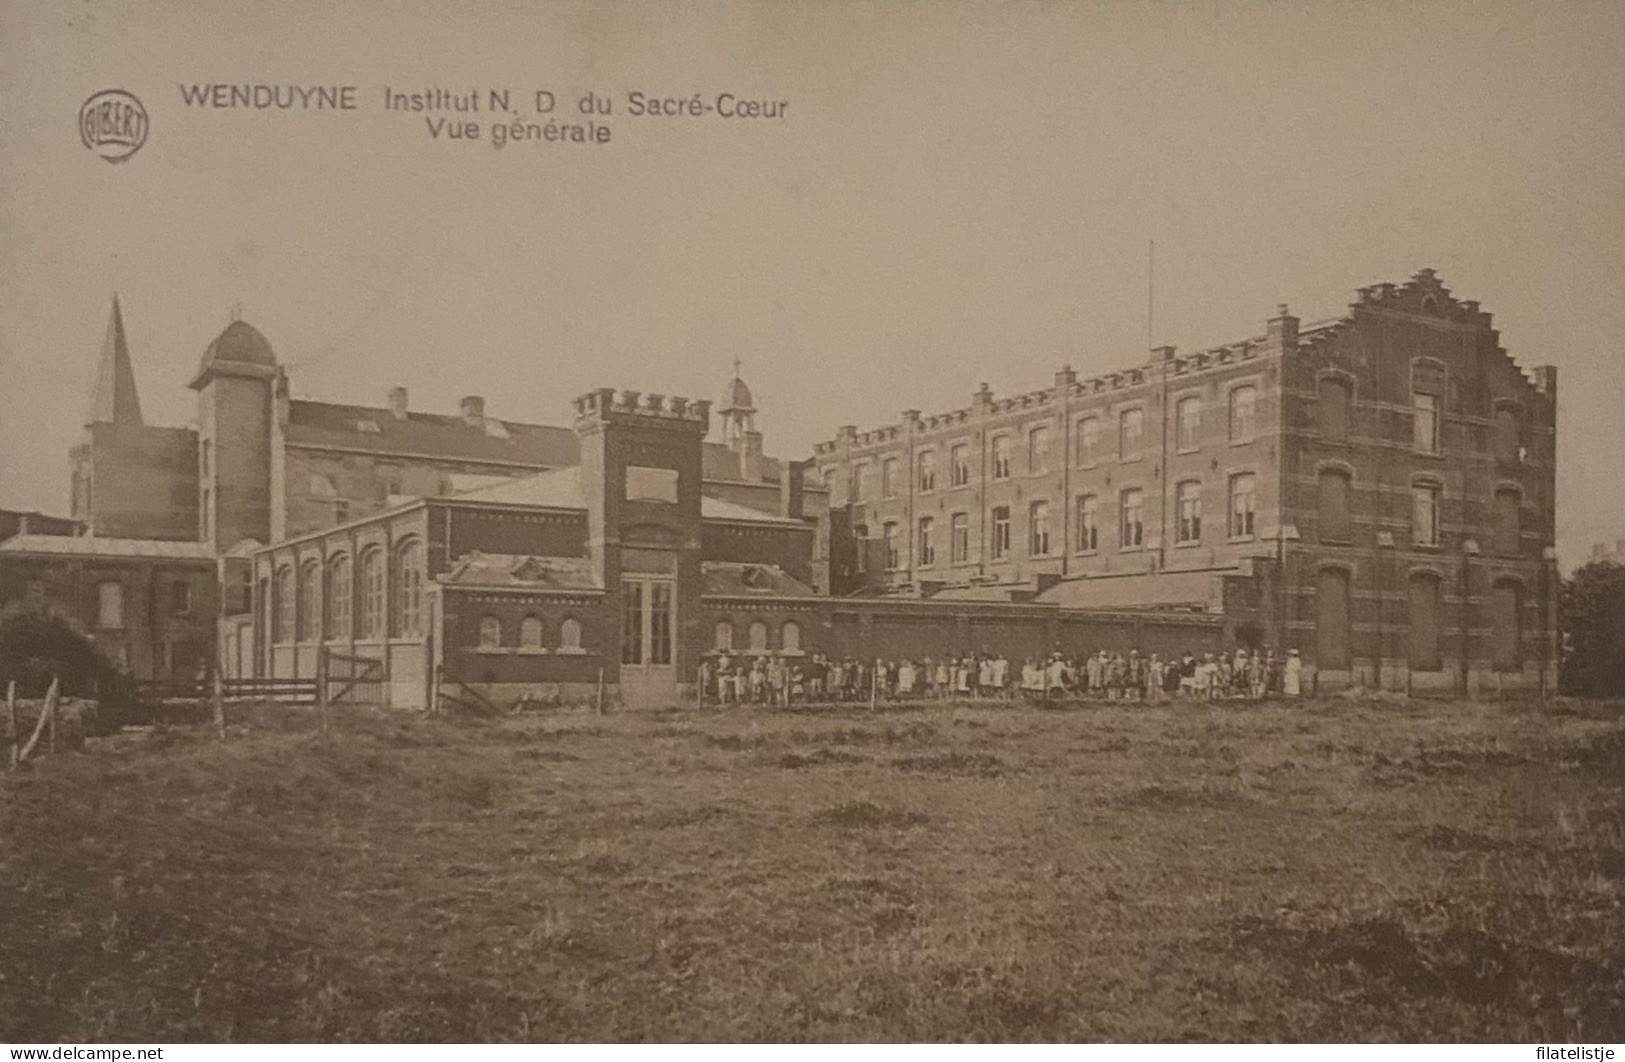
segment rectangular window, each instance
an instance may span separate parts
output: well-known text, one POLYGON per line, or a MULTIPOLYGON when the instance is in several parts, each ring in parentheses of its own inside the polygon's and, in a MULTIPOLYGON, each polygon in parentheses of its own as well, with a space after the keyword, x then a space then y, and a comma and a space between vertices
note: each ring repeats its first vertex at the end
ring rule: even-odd
POLYGON ((1414 541, 1416 545, 1437 546, 1440 542, 1440 491, 1438 487, 1429 485, 1418 485, 1413 488, 1413 519, 1414 541))
POLYGON ((900 549, 898 539, 898 523, 888 521, 883 526, 883 544, 887 569, 898 569, 901 565, 900 549))
POLYGON ((898 473, 899 463, 897 458, 886 458, 882 465, 882 497, 888 499, 896 496, 898 485, 898 473))
POLYGON ((851 487, 852 499, 854 503, 865 501, 867 494, 867 477, 868 467, 867 462, 858 462, 853 466, 851 478, 851 487))
POLYGON ((174 615, 188 615, 192 610, 192 587, 189 581, 183 580, 177 580, 172 583, 171 598, 171 610, 174 615))
POLYGON ((1097 497, 1091 494, 1078 496, 1077 502, 1078 550, 1082 552, 1093 552, 1098 550, 1097 497))
POLYGON ((1076 424, 1076 463, 1084 465, 1093 465, 1099 458, 1099 417, 1091 415, 1081 418, 1076 424))
POLYGON ((1195 396, 1188 396, 1178 400, 1176 404, 1176 448, 1181 451, 1189 451, 1197 449, 1200 443, 1200 399, 1195 396))
POLYGON ((1255 437, 1255 411, 1257 395, 1257 387, 1250 385, 1244 385, 1233 388, 1230 395, 1229 437, 1232 442, 1248 441, 1255 437))
POLYGON ((1119 449, 1120 459, 1126 461, 1140 457, 1143 438, 1143 411, 1139 407, 1122 411, 1120 418, 1120 445, 1119 449))
POLYGON ((1029 505, 1030 555, 1037 557, 1049 555, 1051 546, 1049 508, 1047 501, 1034 501, 1029 505))
POLYGON ((1143 544, 1143 491, 1138 488, 1131 488, 1122 491, 1120 497, 1121 520, 1120 525, 1120 549, 1140 548, 1143 544))
POLYGON ((98 628, 115 630, 124 628, 124 597, 122 584, 115 581, 106 581, 98 584, 98 628))
POLYGON ((969 557, 969 538, 968 513, 954 513, 951 518, 951 555, 952 563, 959 564, 967 562, 969 557))
POLYGON ((1007 479, 1011 474, 1010 443, 1008 435, 998 435, 993 438, 992 443, 993 479, 1007 479))
POLYGON ((1324 469, 1319 473, 1317 502, 1319 537, 1322 542, 1346 542, 1350 540, 1351 530, 1349 503, 1350 479, 1347 473, 1338 469, 1324 469))
POLYGON ((1229 494, 1229 514, 1228 535, 1232 538, 1252 538, 1255 533, 1255 476, 1251 473, 1241 473, 1230 477, 1229 494))
POLYGON ((951 449, 952 479, 952 486, 957 488, 968 485, 971 477, 970 450, 969 446, 965 444, 957 444, 951 449))
POLYGON ((1179 543, 1198 543, 1201 539, 1201 487, 1198 481, 1186 481, 1179 484, 1177 488, 1178 521, 1175 541, 1179 543))
POLYGON ((630 501, 645 501, 676 504, 678 499, 679 472, 675 469, 628 465, 624 468, 624 499, 630 501))
POLYGON ((1438 399, 1433 395, 1419 392, 1413 395, 1413 421, 1414 445, 1417 450, 1430 453, 1437 452, 1439 448, 1438 399))
POLYGON ((650 663, 654 665, 669 665, 673 663, 674 634, 675 629, 674 616, 675 604, 674 585, 668 582, 652 582, 650 586, 650 663))
POLYGON ((924 450, 917 455, 918 489, 920 493, 926 493, 936 490, 936 454, 934 450, 924 450))
POLYGON ((1009 555, 1011 543, 1010 510, 1008 506, 997 506, 992 511, 992 537, 991 552, 994 559, 1004 559, 1009 555))
POLYGON ((644 584, 640 581, 628 580, 623 583, 622 658, 622 664, 637 665, 643 663, 644 584))
POLYGON ((929 517, 920 517, 917 522, 918 534, 918 566, 932 566, 935 560, 933 534, 933 519, 929 517))
POLYGON ((1047 462, 1049 443, 1049 428, 1045 426, 1038 426, 1031 429, 1028 434, 1028 471, 1034 473, 1043 471, 1047 462))

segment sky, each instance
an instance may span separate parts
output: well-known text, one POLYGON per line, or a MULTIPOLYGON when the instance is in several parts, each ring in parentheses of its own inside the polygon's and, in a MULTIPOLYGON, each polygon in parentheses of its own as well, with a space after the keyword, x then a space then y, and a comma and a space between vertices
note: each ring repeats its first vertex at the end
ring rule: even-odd
POLYGON ((180 426, 196 418, 187 382, 208 342, 238 313, 268 336, 298 396, 381 405, 391 384, 408 386, 413 409, 451 412, 462 395, 482 394, 493 417, 564 424, 572 397, 597 385, 714 398, 740 358, 770 453, 799 457, 843 426, 894 423, 902 410, 964 407, 982 380, 1002 395, 1046 387, 1063 363, 1086 375, 1141 364, 1150 344, 1199 349, 1260 334, 1279 302, 1308 322, 1341 314, 1359 287, 1433 268, 1458 297, 1480 301, 1519 364, 1559 366, 1559 547, 1566 568, 1625 529, 1625 5, 1614 2, 1421 2, 721 3, 196 3, 0 1, 0 507, 66 512, 69 448, 80 435, 113 293, 121 300, 146 421, 180 426), (608 144, 492 143, 483 111, 479 141, 431 137, 425 114, 384 109, 385 91, 503 89, 536 128, 535 92, 554 92, 559 122, 583 122, 576 102, 589 91, 612 100, 608 144), (183 84, 355 85, 353 112, 187 107, 183 84), (108 87, 135 93, 151 119, 146 145, 112 165, 79 142, 79 106, 108 87), (789 101, 780 118, 631 115, 631 94, 789 101), (1148 243, 1157 257, 1148 344, 1148 243))

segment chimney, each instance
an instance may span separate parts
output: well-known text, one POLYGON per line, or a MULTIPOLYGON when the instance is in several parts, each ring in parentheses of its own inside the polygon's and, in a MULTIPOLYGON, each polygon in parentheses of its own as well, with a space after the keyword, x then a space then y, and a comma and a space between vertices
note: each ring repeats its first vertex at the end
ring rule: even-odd
POLYGON ((30 518, 31 514, 22 512, 19 516, 18 529, 17 534, 22 535, 26 535, 30 533, 30 518))
POLYGON ((391 413, 395 419, 406 419, 408 412, 408 392, 404 386, 393 386, 388 393, 388 405, 391 413))
POLYGON ((1278 349, 1284 352, 1295 351, 1297 343, 1299 319, 1291 315, 1286 304, 1280 304, 1277 309, 1277 315, 1269 320, 1267 326, 1267 338, 1276 344, 1278 349))
POLYGON ((762 433, 758 431, 746 431, 740 435, 738 451, 740 478, 749 483, 761 483, 764 478, 763 441, 762 433))
POLYGON ((805 460, 787 460, 782 463, 781 490, 781 514, 788 518, 799 520, 805 518, 805 477, 807 468, 810 462, 805 460))
POLYGON ((482 396, 467 396, 461 399, 460 407, 462 418, 467 425, 483 428, 485 420, 484 413, 484 401, 482 396))

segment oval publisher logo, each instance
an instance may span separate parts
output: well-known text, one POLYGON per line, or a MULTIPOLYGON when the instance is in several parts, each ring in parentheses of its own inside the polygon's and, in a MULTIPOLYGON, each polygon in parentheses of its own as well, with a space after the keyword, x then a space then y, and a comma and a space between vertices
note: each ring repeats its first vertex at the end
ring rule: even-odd
POLYGON ((124 90, 110 89, 95 93, 84 102, 79 113, 79 133, 85 147, 111 163, 120 163, 132 156, 146 141, 149 123, 146 109, 137 97, 124 90))

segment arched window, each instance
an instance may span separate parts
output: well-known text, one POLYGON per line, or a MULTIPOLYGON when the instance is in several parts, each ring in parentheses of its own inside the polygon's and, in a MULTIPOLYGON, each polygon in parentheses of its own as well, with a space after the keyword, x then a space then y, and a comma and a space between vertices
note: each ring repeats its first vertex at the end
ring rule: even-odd
POLYGON ((1519 670, 1522 665, 1521 640, 1521 611, 1522 595, 1520 584, 1510 580, 1502 580, 1493 585, 1490 604, 1493 666, 1500 670, 1519 670))
POLYGON ((1201 485, 1199 481, 1189 480, 1178 484, 1176 489, 1177 503, 1177 516, 1176 541, 1180 543, 1199 543, 1201 539, 1201 485))
POLYGON ((794 620, 784 622, 781 628, 781 647, 786 652, 799 652, 801 648, 801 629, 799 624, 794 620))
POLYGON ((1010 439, 1007 435, 997 435, 992 440, 992 474, 994 479, 1007 479, 1011 474, 1010 439))
POLYGON ((410 538, 396 549, 393 578, 393 605, 392 634, 401 637, 417 637, 420 633, 421 608, 423 585, 423 555, 421 541, 410 538))
POLYGON ((1344 469, 1326 468, 1320 471, 1318 477, 1318 497, 1317 501, 1319 538, 1321 542, 1347 542, 1351 539, 1350 488, 1350 476, 1344 469))
POLYGON ((293 641, 295 628, 295 613, 296 599, 294 583, 294 572, 291 565, 285 565, 277 569, 274 580, 274 609, 275 623, 274 640, 278 643, 287 643, 293 641))
POLYGON ((361 589, 360 634, 362 638, 375 639, 383 636, 383 611, 385 595, 385 573, 381 550, 373 548, 362 554, 360 565, 361 589))
POLYGON ((1511 488, 1497 489, 1494 496, 1494 548, 1497 553, 1504 556, 1517 556, 1521 551, 1521 496, 1518 490, 1511 488))
POLYGON ((1436 671, 1441 668, 1440 651, 1441 603, 1440 578, 1431 573, 1420 572, 1412 575, 1409 581, 1409 667, 1419 671, 1436 671))
POLYGON ((582 627, 580 621, 573 617, 568 617, 563 620, 560 627, 560 651, 578 654, 582 649, 582 627))
POLYGON ((521 621, 520 628, 519 644, 522 649, 536 650, 544 647, 543 626, 541 619, 534 616, 527 616, 521 621))
POLYGON ((325 607, 326 615, 324 625, 327 637, 331 639, 344 639, 352 634, 351 598, 352 594, 352 576, 349 555, 342 554, 335 557, 329 562, 325 589, 325 607))
POLYGON ((729 651, 733 650, 734 632, 734 626, 730 620, 725 619, 716 623, 715 632, 714 648, 718 650, 729 651))
POLYGON ((1253 438, 1255 434, 1255 417, 1257 394, 1257 387, 1250 384, 1234 387, 1230 394, 1229 437, 1231 441, 1245 441, 1253 438))
POLYGON ((1518 461, 1521 444, 1521 425, 1518 411, 1514 408, 1502 405, 1497 407, 1495 414, 1495 456, 1499 461, 1513 463, 1518 461))
POLYGON ((1176 433, 1176 448, 1182 452, 1199 448, 1200 438, 1201 405, 1199 396, 1189 396, 1178 399, 1175 407, 1176 433))
POLYGON ((1316 666, 1321 669, 1342 670, 1350 667, 1350 614, 1349 571, 1339 568, 1327 568, 1320 571, 1317 585, 1316 666))
POLYGON ((496 616, 486 615, 480 620, 479 635, 479 646, 483 649, 501 648, 502 643, 502 627, 500 619, 496 616))
POLYGON ((764 622, 756 621, 751 624, 749 630, 749 648, 754 651, 767 650, 768 634, 768 628, 764 622))
POLYGON ((312 642, 320 639, 319 581, 320 565, 316 558, 309 558, 303 562, 299 570, 296 595, 297 637, 300 642, 312 642))
POLYGON ((1350 428, 1352 387, 1348 381, 1338 377, 1326 377, 1319 380, 1318 395, 1318 414, 1320 434, 1323 439, 1335 441, 1348 439, 1350 428))

